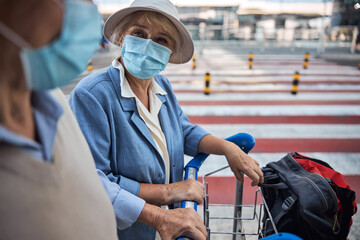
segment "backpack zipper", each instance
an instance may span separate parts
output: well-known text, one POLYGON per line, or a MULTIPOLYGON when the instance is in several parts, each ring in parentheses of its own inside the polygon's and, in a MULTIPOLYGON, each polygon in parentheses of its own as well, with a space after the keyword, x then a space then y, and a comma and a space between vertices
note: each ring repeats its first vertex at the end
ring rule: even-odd
MULTIPOLYGON (((320 192, 321 197, 320 197, 325 208, 328 208, 328 204, 327 204, 325 196, 323 194, 316 184, 309 178, 308 177, 304 177, 302 176, 303 180, 304 179, 312 185, 319 194, 320 192)), ((287 164, 282 164, 291 172, 293 172, 289 167, 287 164)), ((308 172, 305 170, 308 174, 310 172, 308 172)))
POLYGON ((324 204, 326 209, 328 208, 328 204, 324 195, 317 185, 309 178, 308 177, 304 177, 304 179, 305 179, 313 185, 318 193, 321 193, 319 194, 323 197, 321 198, 323 203, 324 204))
MULTIPOLYGON (((334 205, 334 209, 336 213, 337 211, 337 198, 334 191, 331 187, 330 185, 320 174, 316 173, 311 173, 314 176, 318 176, 319 180, 325 183, 326 189, 327 187, 329 191, 330 189, 331 196, 333 200, 336 204, 334 205)), ((310 183, 311 181, 312 185, 316 187, 317 191, 321 193, 323 202, 325 202, 326 207, 328 208, 328 205, 325 197, 321 191, 318 187, 310 178, 306 178, 310 183)), ((290 156, 289 156, 294 163, 300 167, 300 171, 302 171, 306 173, 310 173, 306 170, 295 160, 290 156)), ((287 165, 287 167, 291 172, 291 170, 287 165)))

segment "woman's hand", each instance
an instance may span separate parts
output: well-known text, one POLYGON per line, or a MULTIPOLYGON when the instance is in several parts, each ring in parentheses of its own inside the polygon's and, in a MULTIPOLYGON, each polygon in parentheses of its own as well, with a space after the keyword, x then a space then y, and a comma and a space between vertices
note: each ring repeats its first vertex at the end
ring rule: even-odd
POLYGON ((169 184, 152 184, 140 183, 140 188, 139 197, 143 199, 148 203, 153 204, 159 206, 168 205, 174 203, 180 202, 185 200, 188 201, 194 201, 198 203, 198 204, 202 204, 205 193, 203 184, 193 179, 189 179, 187 180, 169 184))
POLYGON ((171 240, 176 239, 179 237, 188 237, 194 240, 205 240, 207 235, 207 231, 199 214, 192 209, 188 208, 181 209, 167 210, 162 209, 146 203, 138 219, 141 222, 149 225, 153 227, 158 231, 160 235, 163 240, 171 240))
POLYGON ((259 183, 263 183, 263 174, 259 166, 259 163, 251 157, 242 151, 238 146, 233 143, 229 142, 226 143, 224 149, 225 157, 226 157, 230 167, 237 179, 241 182, 243 182, 243 178, 241 174, 242 173, 246 174, 253 182, 252 181, 252 186, 258 185, 259 183))
POLYGON ((205 240, 207 236, 207 232, 202 220, 199 214, 193 209, 185 208, 186 209, 163 210, 163 216, 164 214, 163 221, 158 225, 160 225, 157 229, 160 235, 163 240, 169 240, 176 239, 179 237, 188 237, 194 240, 205 240))
POLYGON ((263 182, 263 174, 259 166, 259 163, 241 150, 237 145, 231 142, 216 137, 211 135, 205 135, 201 140, 198 147, 198 153, 202 152, 205 153, 210 154, 225 155, 231 169, 234 173, 237 179, 241 182, 243 182, 243 178, 241 174, 242 173, 246 174, 253 181, 252 184, 253 186, 263 182))
POLYGON ((187 180, 178 182, 166 185, 168 193, 169 199, 167 200, 171 203, 175 203, 180 202, 185 200, 188 201, 194 201, 198 203, 198 204, 202 204, 205 193, 203 184, 193 179, 189 179, 187 180))

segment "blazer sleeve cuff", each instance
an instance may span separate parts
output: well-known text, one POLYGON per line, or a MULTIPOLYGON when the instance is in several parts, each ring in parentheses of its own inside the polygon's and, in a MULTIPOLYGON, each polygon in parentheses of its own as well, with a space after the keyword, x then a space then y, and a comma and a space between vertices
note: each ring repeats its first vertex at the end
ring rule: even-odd
POLYGON ((121 175, 119 184, 120 188, 124 189, 129 192, 137 196, 138 196, 140 188, 140 184, 136 181, 122 176, 121 175))

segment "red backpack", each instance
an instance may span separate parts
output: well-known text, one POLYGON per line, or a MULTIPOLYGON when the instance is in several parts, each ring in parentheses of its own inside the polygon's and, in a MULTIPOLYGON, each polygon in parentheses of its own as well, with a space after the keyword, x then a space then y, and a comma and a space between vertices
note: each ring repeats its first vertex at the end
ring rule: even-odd
MULTIPOLYGON (((305 239, 327 240, 331 239, 342 240, 346 240, 352 224, 352 216, 357 212, 357 206, 355 200, 355 192, 350 189, 342 174, 334 170, 330 165, 323 161, 305 156, 295 152, 289 154, 279 161, 269 163, 262 169, 264 174, 264 183, 261 187, 270 211, 275 221, 278 231, 293 233, 305 239)), ((267 222, 268 216, 264 216, 263 220, 265 235, 270 235, 273 231, 272 226, 267 222)))

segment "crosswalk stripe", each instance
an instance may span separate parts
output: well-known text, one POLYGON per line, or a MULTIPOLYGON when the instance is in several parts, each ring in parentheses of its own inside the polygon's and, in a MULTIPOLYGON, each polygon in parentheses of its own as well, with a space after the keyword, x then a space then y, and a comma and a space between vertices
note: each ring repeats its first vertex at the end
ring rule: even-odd
MULTIPOLYGON (((218 137, 225 138, 234 134, 238 132, 244 132, 251 133, 255 138, 284 139, 290 138, 305 139, 312 138, 316 139, 337 138, 343 139, 341 138, 355 139, 360 138, 360 124, 291 124, 202 124, 201 126, 206 130, 212 134, 218 137)), ((358 146, 359 150, 360 150, 360 145, 358 146)))
POLYGON ((222 101, 227 100, 227 101, 232 100, 260 100, 264 101, 277 100, 287 100, 285 101, 294 100, 354 100, 360 100, 360 94, 354 93, 336 93, 338 94, 322 92, 321 94, 317 93, 308 92, 299 94, 295 96, 288 93, 281 94, 265 93, 241 93, 243 94, 234 93, 228 92, 230 93, 220 93, 208 95, 204 95, 203 93, 199 94, 189 93, 177 93, 176 96, 179 101, 195 101, 202 100, 213 101, 218 100, 222 101))
POLYGON ((280 116, 245 116, 241 115, 233 116, 224 116, 218 115, 214 116, 206 116, 188 115, 190 122, 194 124, 244 124, 360 124, 360 115, 335 116, 320 116, 316 115, 302 116, 288 116, 284 115, 280 116))
MULTIPOLYGON (((266 80, 265 78, 258 79, 230 80, 211 80, 211 86, 216 85, 241 85, 262 84, 291 84, 293 80, 292 78, 278 79, 280 78, 266 80)), ((301 79, 300 82, 301 86, 303 84, 311 85, 320 84, 326 84, 355 85, 360 84, 360 82, 357 78, 357 77, 352 78, 354 79, 341 80, 343 79, 329 79, 327 78, 315 80, 313 79, 301 79)), ((188 85, 190 84, 195 85, 195 84, 199 85, 204 86, 205 81, 203 80, 196 80, 192 79, 190 80, 174 80, 173 79, 172 84, 184 84, 188 85)))
POLYGON ((333 106, 323 105, 302 105, 296 106, 286 105, 284 106, 183 106, 182 109, 186 115, 203 115, 212 116, 216 115, 227 116, 235 116, 239 115, 248 116, 270 116, 282 115, 291 116, 298 116, 296 115, 305 116, 313 115, 330 116, 337 116, 356 115, 360 115, 360 106, 344 105, 333 106))
POLYGON ((210 100, 203 100, 191 101, 178 101, 181 106, 222 106, 249 106, 260 105, 264 106, 269 105, 360 105, 360 100, 285 100, 266 100, 268 101, 260 100, 216 100, 218 101, 210 100))
MULTIPOLYGON (((249 91, 253 90, 257 91, 262 90, 283 90, 281 91, 288 90, 290 93, 291 84, 287 83, 283 84, 276 84, 266 83, 258 84, 254 84, 234 85, 229 86, 228 84, 217 84, 214 86, 210 85, 211 92, 221 90, 230 91, 228 90, 235 91, 249 91)), ((344 84, 340 86, 339 85, 321 84, 305 85, 300 83, 299 89, 303 91, 309 90, 314 91, 318 91, 320 92, 330 90, 334 91, 345 90, 351 90, 351 91, 355 90, 360 91, 360 86, 357 84, 344 84)), ((204 84, 192 84, 182 83, 180 84, 173 85, 173 89, 176 91, 183 90, 187 91, 190 90, 204 90, 204 84)))
POLYGON ((257 143, 253 150, 254 153, 258 152, 262 153, 281 152, 296 152, 294 151, 303 152, 326 152, 328 153, 335 152, 360 153, 360 139, 352 139, 349 137, 345 139, 339 139, 335 138, 331 139, 317 138, 307 138, 309 139, 301 138, 296 138, 274 139, 267 139, 257 138, 257 143))
MULTIPOLYGON (((228 70, 227 71, 221 70, 211 70, 211 76, 234 77, 244 76, 242 77, 260 76, 266 77, 269 76, 291 76, 296 69, 292 70, 284 70, 280 69, 274 70, 273 69, 269 70, 258 69, 250 70, 228 70)), ((307 69, 307 70, 298 69, 302 76, 328 76, 330 77, 333 76, 339 77, 344 76, 342 77, 353 76, 360 76, 360 71, 353 67, 347 67, 345 68, 332 68, 325 70, 311 70, 307 69)), ((191 68, 189 68, 189 71, 184 71, 184 67, 176 71, 175 69, 168 70, 164 70, 161 74, 169 78, 170 80, 174 77, 178 77, 185 76, 185 77, 192 76, 204 76, 204 70, 199 70, 191 71, 191 68)))
MULTIPOLYGON (((271 87, 272 88, 264 89, 244 89, 246 88, 236 89, 231 88, 225 89, 211 89, 211 94, 226 93, 290 93, 290 87, 286 87, 289 89, 283 89, 285 88, 280 89, 271 87)), ((360 93, 360 89, 354 89, 350 87, 349 89, 322 89, 322 85, 320 89, 299 89, 298 93, 320 93, 318 94, 327 93, 360 93)), ((174 93, 192 93, 203 94, 203 90, 199 89, 174 89, 174 93)))

